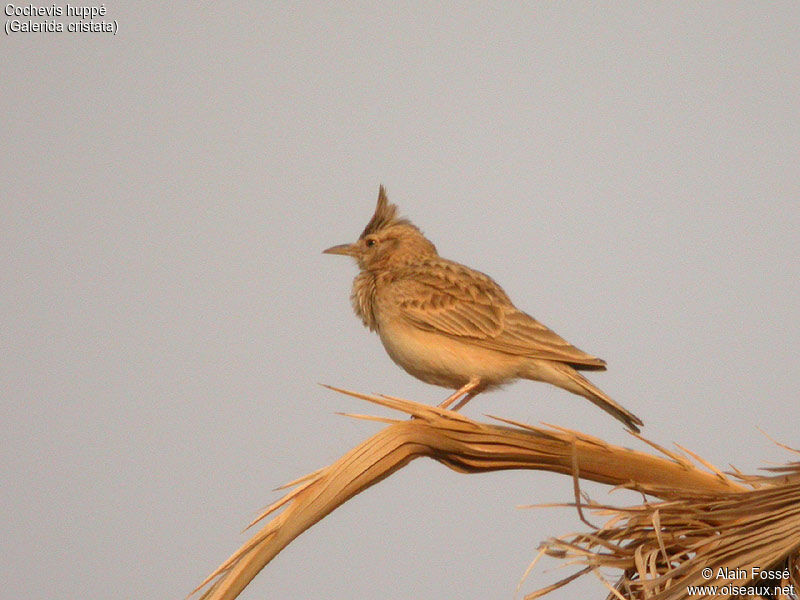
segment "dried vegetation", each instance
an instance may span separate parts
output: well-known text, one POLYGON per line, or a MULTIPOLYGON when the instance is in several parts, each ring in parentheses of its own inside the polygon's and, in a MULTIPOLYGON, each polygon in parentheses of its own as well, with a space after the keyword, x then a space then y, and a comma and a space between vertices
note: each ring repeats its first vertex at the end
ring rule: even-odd
POLYGON ((543 429, 497 418, 502 424, 476 422, 458 413, 389 396, 371 396, 337 390, 411 415, 398 420, 352 415, 388 423, 386 427, 330 465, 282 487, 291 491, 267 509, 250 526, 275 515, 198 587, 202 600, 232 600, 292 540, 350 498, 393 473, 417 457, 429 457, 457 471, 470 473, 508 469, 539 469, 574 477, 576 504, 581 516, 588 510, 607 519, 601 528, 544 541, 539 552, 575 565, 574 574, 525 598, 538 598, 583 575, 595 574, 607 588, 598 588, 598 596, 626 599, 676 600, 680 598, 767 598, 792 600, 781 591, 800 590, 800 461, 773 470, 769 476, 749 476, 738 472, 726 474, 685 449, 674 453, 632 433, 656 452, 650 453, 615 446, 581 433, 560 428, 543 429), (639 506, 613 507, 594 503, 580 496, 578 482, 583 479, 641 491, 645 501, 639 506), (774 572, 772 578, 753 577, 753 567, 774 572), (693 586, 715 585, 717 590, 689 590, 693 586), (704 569, 712 569, 713 577, 703 577, 704 569), (615 581, 609 583, 607 573, 615 573, 615 581))

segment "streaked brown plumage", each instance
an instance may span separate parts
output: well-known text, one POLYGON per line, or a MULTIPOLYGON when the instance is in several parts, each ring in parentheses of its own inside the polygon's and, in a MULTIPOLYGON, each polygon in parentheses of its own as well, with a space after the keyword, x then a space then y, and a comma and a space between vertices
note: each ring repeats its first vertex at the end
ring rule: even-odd
POLYGON ((324 253, 348 255, 356 259, 360 272, 354 281, 351 299, 355 311, 366 327, 378 333, 390 357, 409 373, 425 382, 457 390, 440 405, 446 407, 460 399, 455 411, 480 392, 520 378, 550 383, 586 398, 637 432, 642 421, 610 398, 580 374, 577 370, 605 370, 605 362, 578 349, 527 314, 517 309, 499 285, 486 275, 439 256, 434 245, 409 220, 398 217, 396 205, 389 203, 382 185, 374 215, 356 242, 327 248, 324 253))

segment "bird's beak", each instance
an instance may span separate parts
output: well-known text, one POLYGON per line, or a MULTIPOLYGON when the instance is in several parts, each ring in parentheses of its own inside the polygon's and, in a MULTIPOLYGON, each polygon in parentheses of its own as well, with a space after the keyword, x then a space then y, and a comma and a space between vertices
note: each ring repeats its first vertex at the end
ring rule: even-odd
POLYGON ((323 253, 330 254, 345 255, 350 256, 354 256, 355 249, 353 244, 341 244, 329 248, 323 251, 323 253))

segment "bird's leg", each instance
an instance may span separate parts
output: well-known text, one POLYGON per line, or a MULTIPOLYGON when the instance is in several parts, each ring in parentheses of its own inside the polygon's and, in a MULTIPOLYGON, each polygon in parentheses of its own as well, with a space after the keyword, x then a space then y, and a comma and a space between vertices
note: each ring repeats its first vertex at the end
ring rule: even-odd
POLYGON ((463 396, 465 396, 457 405, 453 410, 457 410, 464 406, 475 394, 471 394, 480 384, 480 379, 477 377, 473 377, 463 386, 456 391, 439 405, 439 408, 447 409, 451 404, 463 396))
POLYGON ((451 410, 457 412, 462 408, 473 398, 477 395, 477 392, 470 392, 465 395, 451 410))

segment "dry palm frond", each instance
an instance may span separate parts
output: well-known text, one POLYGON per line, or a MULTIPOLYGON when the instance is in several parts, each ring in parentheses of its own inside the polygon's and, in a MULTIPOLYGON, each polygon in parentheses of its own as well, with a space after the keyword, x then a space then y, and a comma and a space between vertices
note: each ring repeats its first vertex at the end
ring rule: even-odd
MULTIPOLYGON (((797 578, 797 553, 800 548, 800 481, 779 482, 772 476, 758 479, 748 478, 759 487, 747 491, 687 495, 681 492, 661 494, 664 501, 626 508, 590 505, 592 510, 612 517, 612 525, 589 533, 566 536, 546 542, 542 548, 546 554, 577 563, 592 572, 609 566, 624 572, 616 587, 623 598, 643 598, 657 600, 675 600, 683 598, 736 598, 740 593, 724 593, 734 587, 752 586, 752 597, 766 597, 765 588, 785 587, 797 578), (754 569, 786 572, 784 577, 763 579, 754 569)), ((794 466, 788 475, 800 475, 799 464, 794 466)), ((531 600, 542 595, 537 592, 525 598, 531 600)))
MULTIPOLYGON (((725 558, 725 531, 733 535, 738 524, 743 528, 739 535, 752 531, 749 542, 757 541, 757 526, 774 526, 768 533, 778 539, 798 538, 794 511, 781 503, 788 499, 780 494, 760 497, 775 512, 773 520, 748 522, 745 518, 757 516, 751 510, 736 510, 737 500, 758 492, 778 492, 778 487, 761 480, 765 490, 753 490, 709 465, 703 471, 681 455, 664 450, 664 457, 611 445, 596 438, 561 428, 547 430, 500 419, 508 425, 496 425, 476 422, 458 413, 389 396, 370 396, 337 390, 412 415, 414 419, 393 421, 381 418, 390 425, 342 456, 337 462, 293 482, 297 486, 267 509, 252 524, 283 508, 195 590, 208 586, 201 600, 233 600, 263 568, 292 540, 350 498, 378 482, 417 457, 428 456, 459 472, 478 472, 508 469, 540 469, 636 490, 666 500, 660 504, 628 509, 613 509, 590 504, 588 508, 612 511, 619 523, 573 539, 552 540, 544 549, 552 555, 579 556, 585 561, 585 571, 598 573, 599 566, 613 566, 623 570, 632 594, 622 597, 640 597, 668 587, 678 575, 689 576, 694 569, 693 557, 705 555, 725 558), (665 578, 650 580, 665 574, 667 566, 678 570, 665 578), (656 551, 637 540, 655 543, 656 551), (709 518, 704 511, 711 510, 715 516, 709 518), (684 550, 683 538, 691 545, 684 550)), ((778 552, 770 552, 764 537, 760 557, 778 559, 786 546, 782 543, 778 552)), ((795 478, 795 471, 770 479, 795 478)), ((658 449, 655 444, 636 436, 658 449)))
MULTIPOLYGON (((646 503, 637 507, 614 507, 589 505, 594 511, 613 516, 605 527, 592 533, 565 536, 542 543, 540 555, 545 554, 583 565, 580 575, 609 566, 624 571, 609 599, 615 597, 660 600, 677 600, 683 598, 768 598, 796 600, 800 594, 800 462, 792 462, 785 465, 763 469, 779 475, 746 475, 736 471, 735 477, 753 489, 737 492, 688 495, 680 491, 660 494, 664 502, 646 503)), ((574 575, 527 596, 525 600, 533 600, 574 580, 574 575)), ((796 453, 800 451, 776 442, 782 448, 796 453)))

